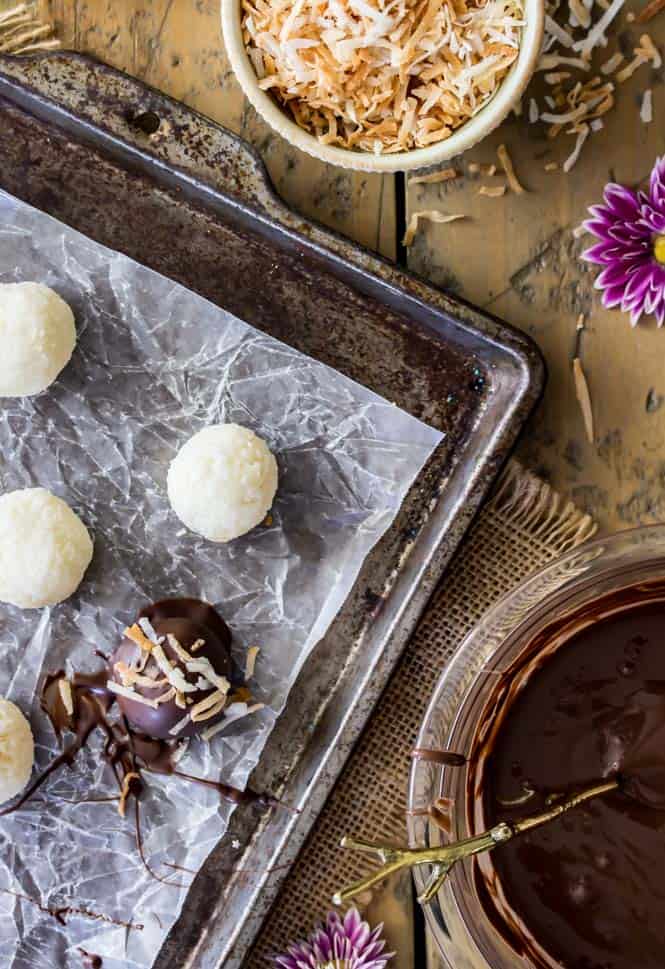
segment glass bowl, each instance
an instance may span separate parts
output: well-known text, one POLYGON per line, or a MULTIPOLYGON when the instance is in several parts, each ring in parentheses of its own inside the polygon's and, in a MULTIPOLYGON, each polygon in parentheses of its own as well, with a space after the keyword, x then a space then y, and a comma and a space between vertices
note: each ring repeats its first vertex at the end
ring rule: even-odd
MULTIPOLYGON (((555 619, 560 620, 607 594, 665 576, 665 524, 623 532, 593 541, 561 557, 530 577, 490 609, 464 641, 437 684, 416 743, 418 748, 447 749, 466 755, 471 752, 473 741, 496 676, 506 669, 529 643, 555 619)), ((473 866, 480 863, 482 872, 490 871, 489 856, 478 856, 485 859, 458 863, 434 900, 425 907, 426 919, 446 965, 452 969, 512 969, 534 966, 527 955, 518 954, 493 926, 478 898, 473 866)), ((467 768, 445 766, 416 759, 411 770, 407 818, 410 846, 426 847, 475 835, 482 829, 467 796, 467 768), (429 806, 438 804, 438 823, 433 822, 429 806)), ((419 895, 433 871, 425 865, 413 870, 419 895)))

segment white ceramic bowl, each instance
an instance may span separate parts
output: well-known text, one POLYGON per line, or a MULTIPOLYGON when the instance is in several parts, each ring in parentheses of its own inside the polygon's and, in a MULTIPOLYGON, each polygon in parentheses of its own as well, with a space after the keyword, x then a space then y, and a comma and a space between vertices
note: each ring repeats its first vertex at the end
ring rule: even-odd
POLYGON ((419 169, 435 166, 465 151, 480 141, 498 126, 520 99, 535 69, 542 45, 544 24, 544 0, 524 0, 525 19, 519 55, 495 94, 478 114, 455 131, 446 140, 430 146, 393 154, 381 155, 322 144, 312 135, 300 127, 277 103, 269 94, 261 90, 242 38, 240 0, 221 0, 222 24, 225 43, 232 68, 244 92, 254 107, 267 123, 293 145, 315 157, 332 164, 351 169, 383 173, 419 169))

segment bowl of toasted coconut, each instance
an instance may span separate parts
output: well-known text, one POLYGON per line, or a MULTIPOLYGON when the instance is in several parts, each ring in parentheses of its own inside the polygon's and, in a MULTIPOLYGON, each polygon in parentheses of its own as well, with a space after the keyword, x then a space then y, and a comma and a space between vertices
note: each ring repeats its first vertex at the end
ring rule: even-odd
POLYGON ((433 166, 467 150, 494 129, 517 104, 536 67, 543 39, 544 0, 222 0, 222 19, 225 42, 233 70, 252 105, 267 122, 293 145, 324 161, 351 169, 382 172, 402 171, 433 166))

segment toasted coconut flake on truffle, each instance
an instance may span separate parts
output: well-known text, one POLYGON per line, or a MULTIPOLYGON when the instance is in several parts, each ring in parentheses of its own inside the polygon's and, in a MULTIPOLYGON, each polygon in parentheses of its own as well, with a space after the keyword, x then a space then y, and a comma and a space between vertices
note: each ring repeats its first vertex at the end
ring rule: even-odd
POLYGON ((199 657, 201 658, 192 660, 186 664, 187 671, 201 674, 210 684, 226 694, 230 688, 230 683, 227 678, 216 673, 212 664, 207 657, 199 657))
POLYGON ((74 713, 74 704, 71 683, 65 676, 59 679, 58 684, 59 694, 68 717, 73 717, 74 713))
POLYGON ((191 645, 190 650, 191 653, 195 653, 201 649, 205 644, 205 639, 198 639, 191 645))
POLYGON ((182 662, 185 663, 192 661, 193 657, 180 643, 175 636, 171 634, 167 634, 167 640, 168 644, 182 662))
POLYGON ((226 694, 220 690, 216 690, 190 708, 189 714, 193 722, 205 721, 223 710, 226 703, 226 694))
POLYGON ((152 643, 156 645, 164 642, 164 636, 159 637, 150 621, 147 617, 143 617, 138 620, 138 624, 143 632, 152 643))
POLYGON ((449 223, 467 217, 462 214, 445 214, 435 210, 422 210, 412 213, 408 226, 403 239, 403 245, 407 247, 413 244, 418 227, 419 221, 423 219, 442 224, 449 223))
POLYGON ((170 684, 179 692, 183 693, 194 692, 197 688, 187 681, 181 669, 172 663, 166 655, 161 645, 157 645, 153 647, 153 658, 166 677, 170 684))
POLYGON ((150 653, 153 649, 155 644, 147 637, 139 625, 136 623, 124 630, 124 636, 139 646, 141 650, 150 653))
POLYGON ((171 736, 177 736, 189 724, 190 720, 189 712, 168 731, 171 736))
POLYGON ((169 681, 164 677, 156 678, 156 676, 147 674, 145 675, 122 661, 119 661, 114 664, 114 669, 117 673, 123 685, 128 686, 136 685, 148 688, 155 688, 165 685, 169 681))
POLYGON ((108 680, 106 685, 109 690, 132 701, 142 704, 154 709, 158 708, 157 702, 140 694, 131 688, 123 686, 112 680, 108 680))
POLYGON ((155 698, 155 702, 157 706, 169 702, 176 697, 176 691, 172 686, 170 689, 161 694, 155 698))
POLYGON ((442 141, 483 107, 494 94, 518 55, 521 29, 524 24, 522 0, 392 0, 302 0, 268 3, 263 0, 242 0, 244 40, 261 88, 270 91, 299 124, 323 143, 376 153, 403 151, 442 141))

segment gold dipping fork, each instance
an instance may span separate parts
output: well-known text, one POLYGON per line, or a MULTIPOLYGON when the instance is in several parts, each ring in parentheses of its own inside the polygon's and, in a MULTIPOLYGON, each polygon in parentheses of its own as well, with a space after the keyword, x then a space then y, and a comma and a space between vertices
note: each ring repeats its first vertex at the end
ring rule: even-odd
POLYGON ((454 865, 461 860, 494 848, 525 832, 549 823, 578 805, 618 789, 620 784, 617 778, 565 796, 557 798, 547 810, 515 822, 500 821, 490 829, 478 835, 445 845, 428 848, 412 849, 400 849, 345 837, 341 840, 341 847, 376 856, 382 865, 375 872, 338 892, 333 897, 333 904, 342 905, 395 872, 407 867, 413 867, 424 864, 433 865, 433 870, 425 888, 418 900, 421 904, 426 904, 436 896, 454 865))

